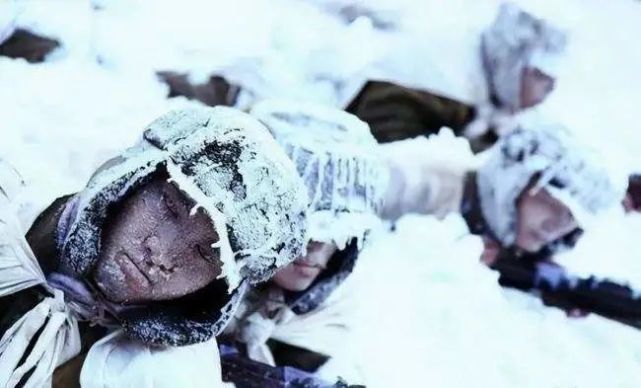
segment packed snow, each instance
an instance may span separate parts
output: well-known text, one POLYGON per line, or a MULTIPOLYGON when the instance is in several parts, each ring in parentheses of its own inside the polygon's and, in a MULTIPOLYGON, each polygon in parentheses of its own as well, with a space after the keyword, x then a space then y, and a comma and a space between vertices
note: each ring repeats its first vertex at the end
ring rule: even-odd
MULTIPOLYGON (((450 91, 465 87, 455 75, 464 71, 470 41, 494 16, 499 0, 406 1, 291 0, 185 1, 178 3, 122 0, 32 1, 17 6, 17 24, 60 39, 65 46, 41 65, 0 57, 0 104, 2 111, 0 158, 11 162, 29 184, 21 199, 30 218, 59 195, 80 190, 97 166, 120 150, 134 143, 145 126, 168 109, 194 104, 181 98, 166 99, 166 87, 156 81, 154 70, 190 71, 196 81, 215 71, 249 83, 259 96, 290 97, 339 105, 351 92, 351 83, 369 72, 450 91), (354 4, 355 18, 341 11, 348 4, 354 4)), ((354 280, 365 279, 369 287, 362 297, 362 323, 357 335, 363 370, 371 387, 544 387, 636 387, 641 379, 641 331, 592 315, 582 319, 568 319, 562 311, 542 306, 540 300, 496 286, 496 274, 478 263, 481 242, 468 234, 459 216, 453 216, 441 223, 430 217, 408 216, 400 220, 394 232, 377 231, 363 255, 354 280)), ((638 116, 641 58, 635 39, 641 36, 641 3, 633 0, 565 0, 517 1, 540 16, 546 17, 570 31, 570 46, 557 89, 539 111, 568 125, 583 140, 602 150, 619 173, 641 168, 638 116)), ((636 236, 641 227, 641 216, 612 211, 573 250, 558 260, 577 272, 628 281, 641 289, 641 269, 636 236)))
POLYGON ((355 279, 372 285, 364 297, 367 302, 361 310, 364 328, 357 346, 364 353, 364 370, 372 387, 636 387, 641 376, 641 337, 639 331, 592 315, 582 319, 570 319, 560 310, 543 306, 539 300, 516 291, 501 289, 496 286, 498 274, 477 263, 483 246, 480 239, 469 235, 463 220, 457 214, 441 222, 429 217, 407 216, 398 223, 395 233, 378 236, 378 241, 365 251, 355 279), (399 255, 399 247, 406 247, 399 255))

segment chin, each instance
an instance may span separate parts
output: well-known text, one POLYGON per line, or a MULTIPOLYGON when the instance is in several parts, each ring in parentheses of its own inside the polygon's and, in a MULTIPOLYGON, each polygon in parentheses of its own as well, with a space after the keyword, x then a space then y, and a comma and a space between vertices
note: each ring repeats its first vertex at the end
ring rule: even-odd
POLYGON ((289 287, 285 288, 286 290, 294 292, 298 292, 303 291, 307 289, 311 286, 311 282, 303 281, 305 282, 300 282, 293 284, 289 285, 289 287))
POLYGON ((531 241, 517 241, 516 246, 527 253, 534 253, 538 252, 543 248, 545 244, 543 243, 531 241))
POLYGON ((313 282, 308 279, 288 279, 284 281, 280 278, 278 281, 274 281, 275 284, 286 291, 297 292, 303 291, 310 287, 313 282))
POLYGON ((124 293, 118 292, 111 292, 110 290, 114 289, 114 287, 110 287, 100 283, 96 283, 96 287, 104 297, 106 299, 111 302, 121 304, 125 304, 129 296, 124 293))

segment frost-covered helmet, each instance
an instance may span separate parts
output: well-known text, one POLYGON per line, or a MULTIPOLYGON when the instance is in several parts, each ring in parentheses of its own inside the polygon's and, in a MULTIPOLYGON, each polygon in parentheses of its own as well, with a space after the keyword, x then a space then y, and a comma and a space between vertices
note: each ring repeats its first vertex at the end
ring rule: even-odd
POLYGON ((378 219, 388 181, 388 172, 376 149, 378 144, 370 132, 368 125, 352 115, 341 110, 317 104, 283 100, 266 100, 254 106, 250 113, 265 124, 293 161, 307 188, 310 202, 308 216, 308 239, 324 242, 334 242, 342 250, 354 237, 361 243, 365 235, 378 219))

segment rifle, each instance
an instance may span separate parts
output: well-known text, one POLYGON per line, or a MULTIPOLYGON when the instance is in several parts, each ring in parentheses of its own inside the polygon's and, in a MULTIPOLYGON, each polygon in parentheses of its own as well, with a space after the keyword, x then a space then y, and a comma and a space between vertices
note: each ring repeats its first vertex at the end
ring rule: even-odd
POLYGON ((220 345, 221 363, 222 369, 223 381, 235 383, 236 388, 358 388, 358 386, 349 385, 341 379, 335 383, 330 383, 322 380, 312 374, 296 368, 286 366, 280 367, 276 367, 252 360, 241 354, 233 347, 225 345, 220 345))
POLYGON ((499 282, 501 286, 517 289, 528 292, 538 292, 546 304, 564 309, 576 308, 602 316, 636 328, 641 329, 641 294, 629 286, 606 280, 598 279, 593 276, 583 278, 570 274, 562 267, 548 261, 538 261, 525 258, 520 258, 508 253, 502 253, 491 267, 500 273, 499 282))

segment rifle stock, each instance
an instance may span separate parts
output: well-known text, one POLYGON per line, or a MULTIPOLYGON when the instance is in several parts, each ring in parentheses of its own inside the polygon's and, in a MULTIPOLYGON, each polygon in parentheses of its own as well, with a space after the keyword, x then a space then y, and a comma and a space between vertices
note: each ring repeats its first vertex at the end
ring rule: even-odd
POLYGON ((349 387, 358 388, 355 386, 350 386, 341 380, 334 383, 329 383, 316 377, 315 375, 295 368, 285 366, 281 367, 276 367, 252 360, 245 356, 240 354, 237 350, 232 347, 221 345, 221 361, 223 381, 235 383, 236 388, 351 388, 349 387))

